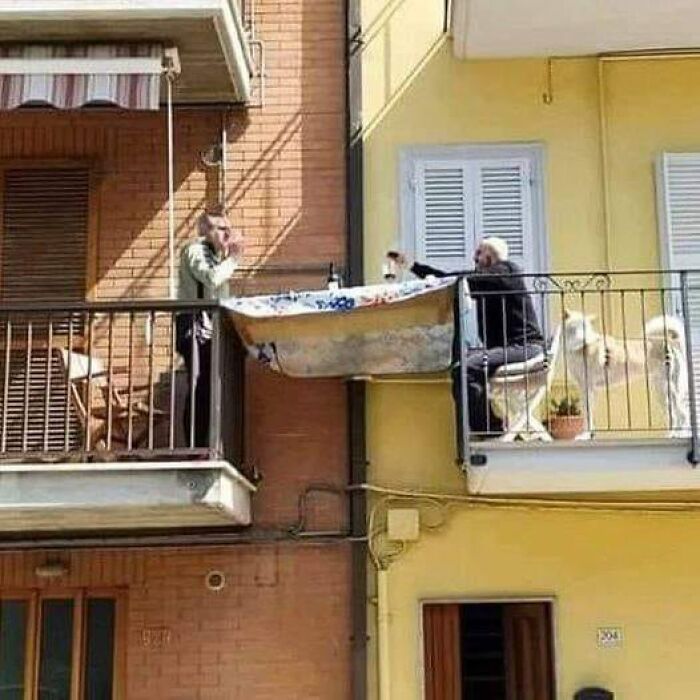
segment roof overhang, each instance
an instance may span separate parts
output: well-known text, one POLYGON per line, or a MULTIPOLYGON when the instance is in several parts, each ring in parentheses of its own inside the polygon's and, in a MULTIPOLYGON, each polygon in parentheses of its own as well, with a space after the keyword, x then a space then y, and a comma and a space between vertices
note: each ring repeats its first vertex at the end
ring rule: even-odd
POLYGON ((700 3, 694 0, 608 0, 599 3, 586 0, 529 0, 452 0, 452 29, 455 55, 459 58, 502 58, 593 55, 604 53, 666 49, 694 49, 699 44, 697 27, 700 22, 700 3))
POLYGON ((89 0, 0 0, 0 42, 42 43, 53 42, 156 42, 177 47, 182 65, 182 72, 175 86, 175 101, 179 103, 246 102, 250 99, 252 64, 246 34, 237 0, 89 0))

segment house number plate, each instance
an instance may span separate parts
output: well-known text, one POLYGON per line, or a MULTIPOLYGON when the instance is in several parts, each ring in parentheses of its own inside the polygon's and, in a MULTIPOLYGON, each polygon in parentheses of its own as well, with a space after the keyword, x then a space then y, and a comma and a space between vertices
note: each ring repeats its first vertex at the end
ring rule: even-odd
POLYGON ((606 648, 614 648, 621 647, 623 642, 623 632, 621 627, 599 627, 597 630, 597 643, 599 647, 606 648))

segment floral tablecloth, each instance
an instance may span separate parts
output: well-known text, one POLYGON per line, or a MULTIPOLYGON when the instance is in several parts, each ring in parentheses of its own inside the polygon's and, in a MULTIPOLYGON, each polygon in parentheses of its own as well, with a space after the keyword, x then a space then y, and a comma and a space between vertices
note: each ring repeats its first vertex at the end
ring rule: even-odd
POLYGON ((455 278, 443 278, 401 283, 228 299, 223 302, 251 355, 274 370, 294 377, 342 377, 415 373, 444 371, 450 367, 453 335, 453 302, 455 278))

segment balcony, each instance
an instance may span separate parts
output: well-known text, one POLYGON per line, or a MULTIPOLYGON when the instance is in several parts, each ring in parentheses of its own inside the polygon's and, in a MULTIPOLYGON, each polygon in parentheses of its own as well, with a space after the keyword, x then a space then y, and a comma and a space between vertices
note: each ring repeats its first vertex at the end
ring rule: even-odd
POLYGON ((250 82, 253 69, 241 0, 176 0, 170 3, 159 0, 139 0, 127 2, 115 0, 0 0, 0 41, 27 44, 67 42, 146 42, 174 46, 178 49, 182 71, 174 86, 174 100, 180 104, 248 102, 250 95, 250 82))
POLYGON ((108 302, 68 304, 6 304, 0 307, 0 531, 8 532, 152 529, 249 525, 250 521, 250 495, 255 489, 235 467, 240 467, 242 450, 243 396, 243 354, 235 334, 218 306, 204 303, 186 305, 176 302, 108 302), (207 314, 213 325, 209 402, 197 400, 176 349, 176 324, 189 324, 201 313, 207 314), (197 411, 210 414, 203 430, 194 428, 206 418, 197 411), (190 412, 189 431, 184 430, 184 412, 190 412))
MULTIPOLYGON (((700 488, 700 472, 694 468, 698 461, 697 391, 700 368, 700 290, 697 273, 656 271, 567 275, 523 275, 548 344, 523 362, 510 362, 493 373, 488 370, 476 328, 479 317, 485 320, 495 307, 526 303, 523 295, 510 296, 498 291, 481 293, 470 303, 463 294, 458 296, 462 310, 461 338, 462 352, 485 378, 484 406, 469 404, 467 371, 456 376, 456 392, 464 411, 458 418, 459 450, 464 460, 470 491, 476 494, 678 491, 700 488), (475 430, 469 428, 469 411, 486 414, 486 423, 475 430)), ((495 331, 482 322, 482 336, 495 331)), ((524 327, 518 335, 528 335, 524 327)))

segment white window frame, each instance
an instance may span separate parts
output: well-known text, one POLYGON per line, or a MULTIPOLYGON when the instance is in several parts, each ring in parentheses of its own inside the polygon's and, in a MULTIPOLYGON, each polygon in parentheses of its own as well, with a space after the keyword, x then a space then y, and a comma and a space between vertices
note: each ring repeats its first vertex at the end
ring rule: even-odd
POLYGON ((451 145, 421 145, 404 147, 399 153, 399 247, 411 258, 416 259, 417 243, 415 235, 416 225, 415 195, 414 191, 413 174, 417 162, 429 160, 454 161, 458 162, 497 159, 523 159, 529 161, 532 180, 532 224, 534 249, 532 252, 535 269, 523 270, 527 273, 549 273, 549 237, 547 225, 545 188, 544 183, 545 161, 545 146, 540 143, 497 143, 451 145))

